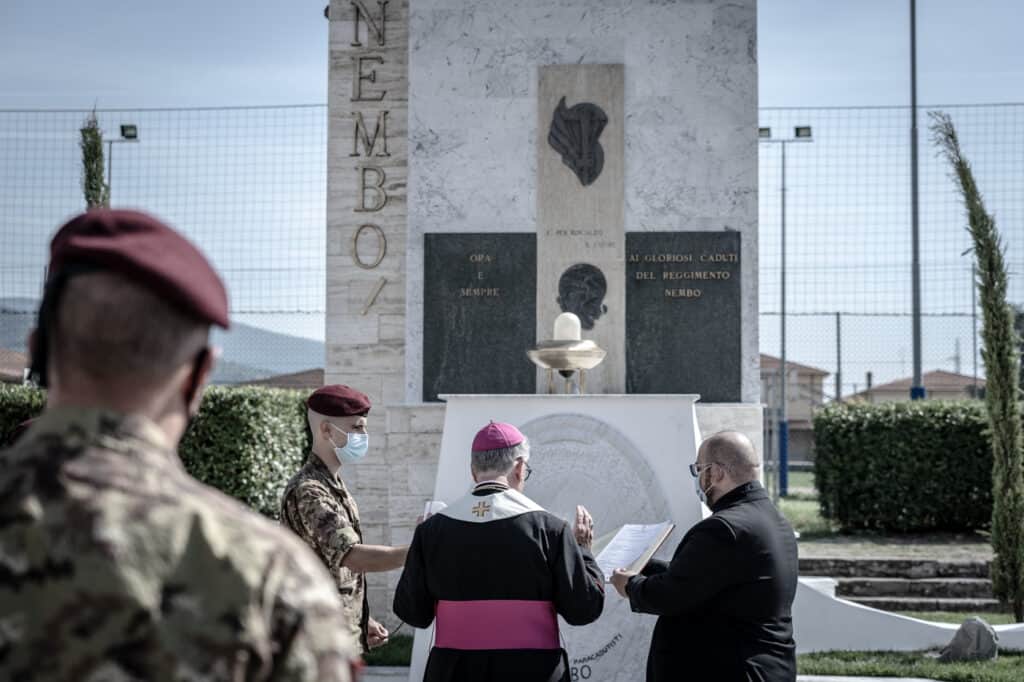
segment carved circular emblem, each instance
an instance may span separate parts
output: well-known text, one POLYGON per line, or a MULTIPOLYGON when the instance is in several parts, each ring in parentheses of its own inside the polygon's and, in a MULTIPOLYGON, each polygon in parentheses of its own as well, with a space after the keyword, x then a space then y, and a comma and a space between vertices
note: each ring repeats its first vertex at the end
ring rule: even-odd
MULTIPOLYGON (((664 492, 644 456, 625 434, 598 419, 576 414, 556 414, 535 419, 521 426, 531 443, 530 463, 534 472, 525 493, 550 512, 564 519, 574 519, 576 504, 584 504, 594 517, 596 540, 616 531, 625 523, 657 523, 672 517, 664 492)), ((561 628, 570 655, 569 665, 578 680, 589 679, 610 682, 633 682, 646 659, 654 619, 631 613, 628 600, 621 599, 610 586, 606 587, 604 612, 598 621, 585 627, 569 627, 563 622, 561 628)))

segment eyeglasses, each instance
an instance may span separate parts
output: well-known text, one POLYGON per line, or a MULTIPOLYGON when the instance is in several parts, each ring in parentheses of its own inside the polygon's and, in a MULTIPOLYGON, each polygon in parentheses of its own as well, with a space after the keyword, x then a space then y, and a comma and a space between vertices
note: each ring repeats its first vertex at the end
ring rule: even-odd
POLYGON ((689 471, 692 477, 696 478, 705 470, 711 467, 716 462, 711 462, 701 467, 698 467, 697 463, 691 463, 689 466, 689 471))
POLYGON ((532 469, 529 465, 524 459, 523 461, 524 465, 526 472, 526 473, 523 479, 525 481, 529 479, 532 473, 532 469))

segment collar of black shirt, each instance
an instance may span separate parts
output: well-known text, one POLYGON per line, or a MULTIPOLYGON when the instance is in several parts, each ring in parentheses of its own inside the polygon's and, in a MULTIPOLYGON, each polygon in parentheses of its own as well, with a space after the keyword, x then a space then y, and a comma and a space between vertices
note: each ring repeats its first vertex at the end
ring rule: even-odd
POLYGON ((767 499, 767 493, 759 481, 750 481, 735 488, 724 495, 711 506, 712 511, 716 512, 739 503, 752 501, 760 499, 767 499))
POLYGON ((503 482, 497 481, 484 481, 476 485, 472 493, 475 496, 485 496, 504 492, 509 490, 509 486, 503 482))

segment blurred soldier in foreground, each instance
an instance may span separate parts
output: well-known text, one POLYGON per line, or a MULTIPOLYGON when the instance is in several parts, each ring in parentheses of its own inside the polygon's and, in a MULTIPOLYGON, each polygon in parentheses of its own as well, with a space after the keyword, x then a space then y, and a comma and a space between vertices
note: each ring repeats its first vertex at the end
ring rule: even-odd
POLYGON ((590 553, 594 523, 585 508, 578 506, 574 527, 548 512, 522 494, 529 474, 529 443, 520 431, 512 424, 492 422, 479 431, 472 444, 471 473, 476 485, 470 493, 425 521, 416 529, 404 570, 396 590, 394 609, 399 617, 418 628, 426 628, 436 619, 436 636, 424 673, 425 682, 570 682, 566 652, 561 647, 557 615, 571 625, 586 625, 598 619, 604 607, 604 576, 590 553))
POLYGON ((49 388, 47 408, 10 450, 2 451, 0 473, 0 680, 351 680, 357 655, 332 584, 315 557, 294 537, 237 502, 187 476, 176 453, 177 444, 197 409, 213 363, 208 337, 211 324, 228 327, 227 297, 222 282, 199 251, 173 230, 143 213, 96 209, 73 219, 53 237, 48 282, 30 347, 36 379, 49 388))
POLYGON ((303 466, 289 482, 282 497, 281 520, 315 551, 334 579, 343 604, 351 633, 365 651, 383 645, 389 638, 388 630, 370 616, 367 599, 365 573, 400 569, 405 561, 407 548, 364 544, 358 507, 341 477, 342 465, 355 465, 366 457, 369 445, 366 420, 372 404, 365 394, 344 385, 329 385, 316 390, 307 400, 309 426, 312 434, 312 450, 303 466))

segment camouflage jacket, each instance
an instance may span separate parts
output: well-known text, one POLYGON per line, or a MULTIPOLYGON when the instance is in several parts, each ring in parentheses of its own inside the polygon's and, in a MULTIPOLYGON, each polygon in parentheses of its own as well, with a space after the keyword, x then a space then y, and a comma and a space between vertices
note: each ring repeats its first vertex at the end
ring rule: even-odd
POLYGON ((47 411, 11 449, 0 452, 0 680, 327 680, 349 682, 358 654, 331 583, 316 558, 287 532, 228 497, 190 478, 160 429, 144 418, 90 410, 62 408, 47 411))
POLYGON ((288 484, 282 497, 281 520, 314 550, 335 580, 353 636, 358 638, 363 650, 367 649, 366 641, 369 612, 366 595, 365 575, 354 572, 342 565, 343 558, 353 546, 362 542, 358 506, 341 479, 331 473, 318 456, 310 453, 304 465, 288 484))

